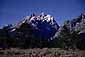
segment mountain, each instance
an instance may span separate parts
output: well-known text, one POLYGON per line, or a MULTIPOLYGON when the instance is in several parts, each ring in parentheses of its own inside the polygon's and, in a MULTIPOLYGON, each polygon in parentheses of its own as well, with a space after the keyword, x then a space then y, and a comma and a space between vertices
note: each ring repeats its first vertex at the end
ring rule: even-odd
MULTIPOLYGON (((85 15, 81 13, 81 15, 75 18, 70 20, 66 20, 63 24, 64 25, 61 25, 58 31, 58 33, 57 31, 54 37, 57 37, 58 35, 61 31, 62 29, 63 31, 63 26, 67 26, 65 27, 71 31, 69 32, 75 31, 79 31, 78 34, 84 34, 85 32, 85 15)), ((85 36, 84 35, 84 37, 85 37, 85 36)))
MULTIPOLYGON (((32 29, 34 33, 32 34, 35 34, 40 37, 44 38, 48 38, 48 39, 53 36, 54 36, 55 32, 59 29, 59 27, 55 20, 54 19, 51 15, 47 15, 44 13, 42 13, 38 16, 33 13, 31 16, 27 16, 23 18, 23 20, 16 24, 14 29, 10 31, 13 31, 17 29, 18 29, 23 28, 20 26, 24 25, 23 26, 27 25, 31 26, 32 29), (15 29, 15 28, 16 28, 16 29, 15 29)), ((24 28, 28 28, 30 27, 26 27, 24 28)), ((28 30, 28 32, 29 32, 29 31, 28 30)))
POLYGON ((73 19, 65 21, 63 24, 63 25, 60 26, 60 27, 53 37, 53 43, 56 39, 57 43, 58 41, 60 46, 60 42, 61 44, 60 48, 62 46, 63 47, 67 47, 67 46, 71 48, 75 47, 74 48, 76 47, 80 49, 85 49, 85 15, 83 14, 81 14, 81 15, 73 19))
MULTIPOLYGON (((85 33, 85 15, 83 14, 82 14, 77 18, 72 20, 71 23, 71 27, 73 27, 73 30, 78 31, 80 31, 79 34, 85 33)), ((84 35, 84 37, 85 37, 85 36, 84 35)))
POLYGON ((42 47, 40 48, 45 47, 51 47, 66 48, 74 48, 85 49, 85 15, 83 14, 82 14, 79 16, 73 19, 65 21, 63 24, 63 25, 60 26, 58 25, 53 17, 54 16, 52 16, 48 14, 42 13, 39 15, 35 15, 34 13, 29 16, 24 17, 23 20, 22 20, 19 22, 13 25, 9 24, 11 25, 4 26, 1 30, 0 28, 0 46, 2 46, 2 45, 6 47, 8 46, 9 48, 9 46, 16 47, 22 47, 27 48, 42 47))
POLYGON ((33 14, 30 15, 32 16, 27 16, 23 18, 24 19, 19 22, 13 25, 9 24, 11 25, 4 26, 1 30, 0 28, 0 39, 3 39, 1 40, 5 39, 6 40, 5 45, 2 43, 5 41, 1 42, 3 41, 0 41, 2 45, 3 44, 4 46, 6 45, 11 46, 15 46, 30 47, 38 47, 45 46, 49 45, 45 43, 49 41, 47 40, 51 40, 51 37, 53 37, 55 33, 56 33, 59 28, 58 24, 56 22, 53 17, 54 16, 52 16, 48 14, 42 13, 39 15, 38 16, 33 13, 33 14))

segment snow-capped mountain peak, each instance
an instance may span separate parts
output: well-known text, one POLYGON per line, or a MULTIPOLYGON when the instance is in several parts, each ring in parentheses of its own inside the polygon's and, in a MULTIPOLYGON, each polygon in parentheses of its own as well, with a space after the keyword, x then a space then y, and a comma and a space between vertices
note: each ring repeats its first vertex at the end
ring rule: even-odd
POLYGON ((32 30, 33 28, 35 32, 37 30, 39 32, 37 32, 40 36, 41 34, 43 38, 44 37, 48 38, 53 36, 58 29, 60 27, 58 25, 52 16, 48 14, 46 15, 44 12, 39 15, 38 16, 33 13, 31 16, 27 16, 23 18, 25 20, 23 20, 16 25, 16 28, 19 28, 25 23, 31 26, 32 28, 32 30), (50 36, 47 36, 48 35, 50 36))

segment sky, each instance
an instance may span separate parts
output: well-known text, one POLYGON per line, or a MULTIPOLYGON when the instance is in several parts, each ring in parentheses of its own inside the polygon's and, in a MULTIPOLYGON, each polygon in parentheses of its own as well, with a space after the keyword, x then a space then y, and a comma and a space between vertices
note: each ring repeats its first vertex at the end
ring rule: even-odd
POLYGON ((59 25, 64 24, 62 23, 66 20, 69 20, 74 18, 78 16, 82 13, 85 13, 85 0, 0 0, 0 27, 1 27, 8 24, 13 24, 17 23, 21 20, 24 19, 22 18, 28 15, 32 15, 30 14, 35 13, 37 15, 38 15, 42 12, 46 12, 44 13, 49 14, 53 16, 56 21, 59 25))

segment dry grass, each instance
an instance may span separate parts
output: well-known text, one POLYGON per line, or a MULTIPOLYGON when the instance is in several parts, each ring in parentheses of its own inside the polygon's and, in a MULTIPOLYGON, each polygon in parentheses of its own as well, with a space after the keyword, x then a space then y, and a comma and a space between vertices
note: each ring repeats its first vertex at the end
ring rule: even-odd
POLYGON ((0 57, 85 57, 85 51, 77 50, 65 50, 58 48, 44 48, 40 49, 40 48, 29 49, 25 49, 13 48, 9 48, 11 49, 6 49, 4 50, 0 49, 0 57))

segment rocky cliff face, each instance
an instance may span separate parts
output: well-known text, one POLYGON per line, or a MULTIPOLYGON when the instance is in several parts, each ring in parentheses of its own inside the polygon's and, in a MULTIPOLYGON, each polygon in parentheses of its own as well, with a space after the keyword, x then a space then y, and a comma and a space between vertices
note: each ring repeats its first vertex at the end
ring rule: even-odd
POLYGON ((72 20, 71 23, 71 27, 74 29, 72 30, 79 31, 80 36, 83 38, 85 38, 85 15, 83 14, 82 14, 77 18, 72 20))
POLYGON ((80 15, 80 16, 76 18, 71 21, 71 27, 76 31, 80 31, 81 34, 82 31, 85 32, 85 15, 83 14, 80 15))

